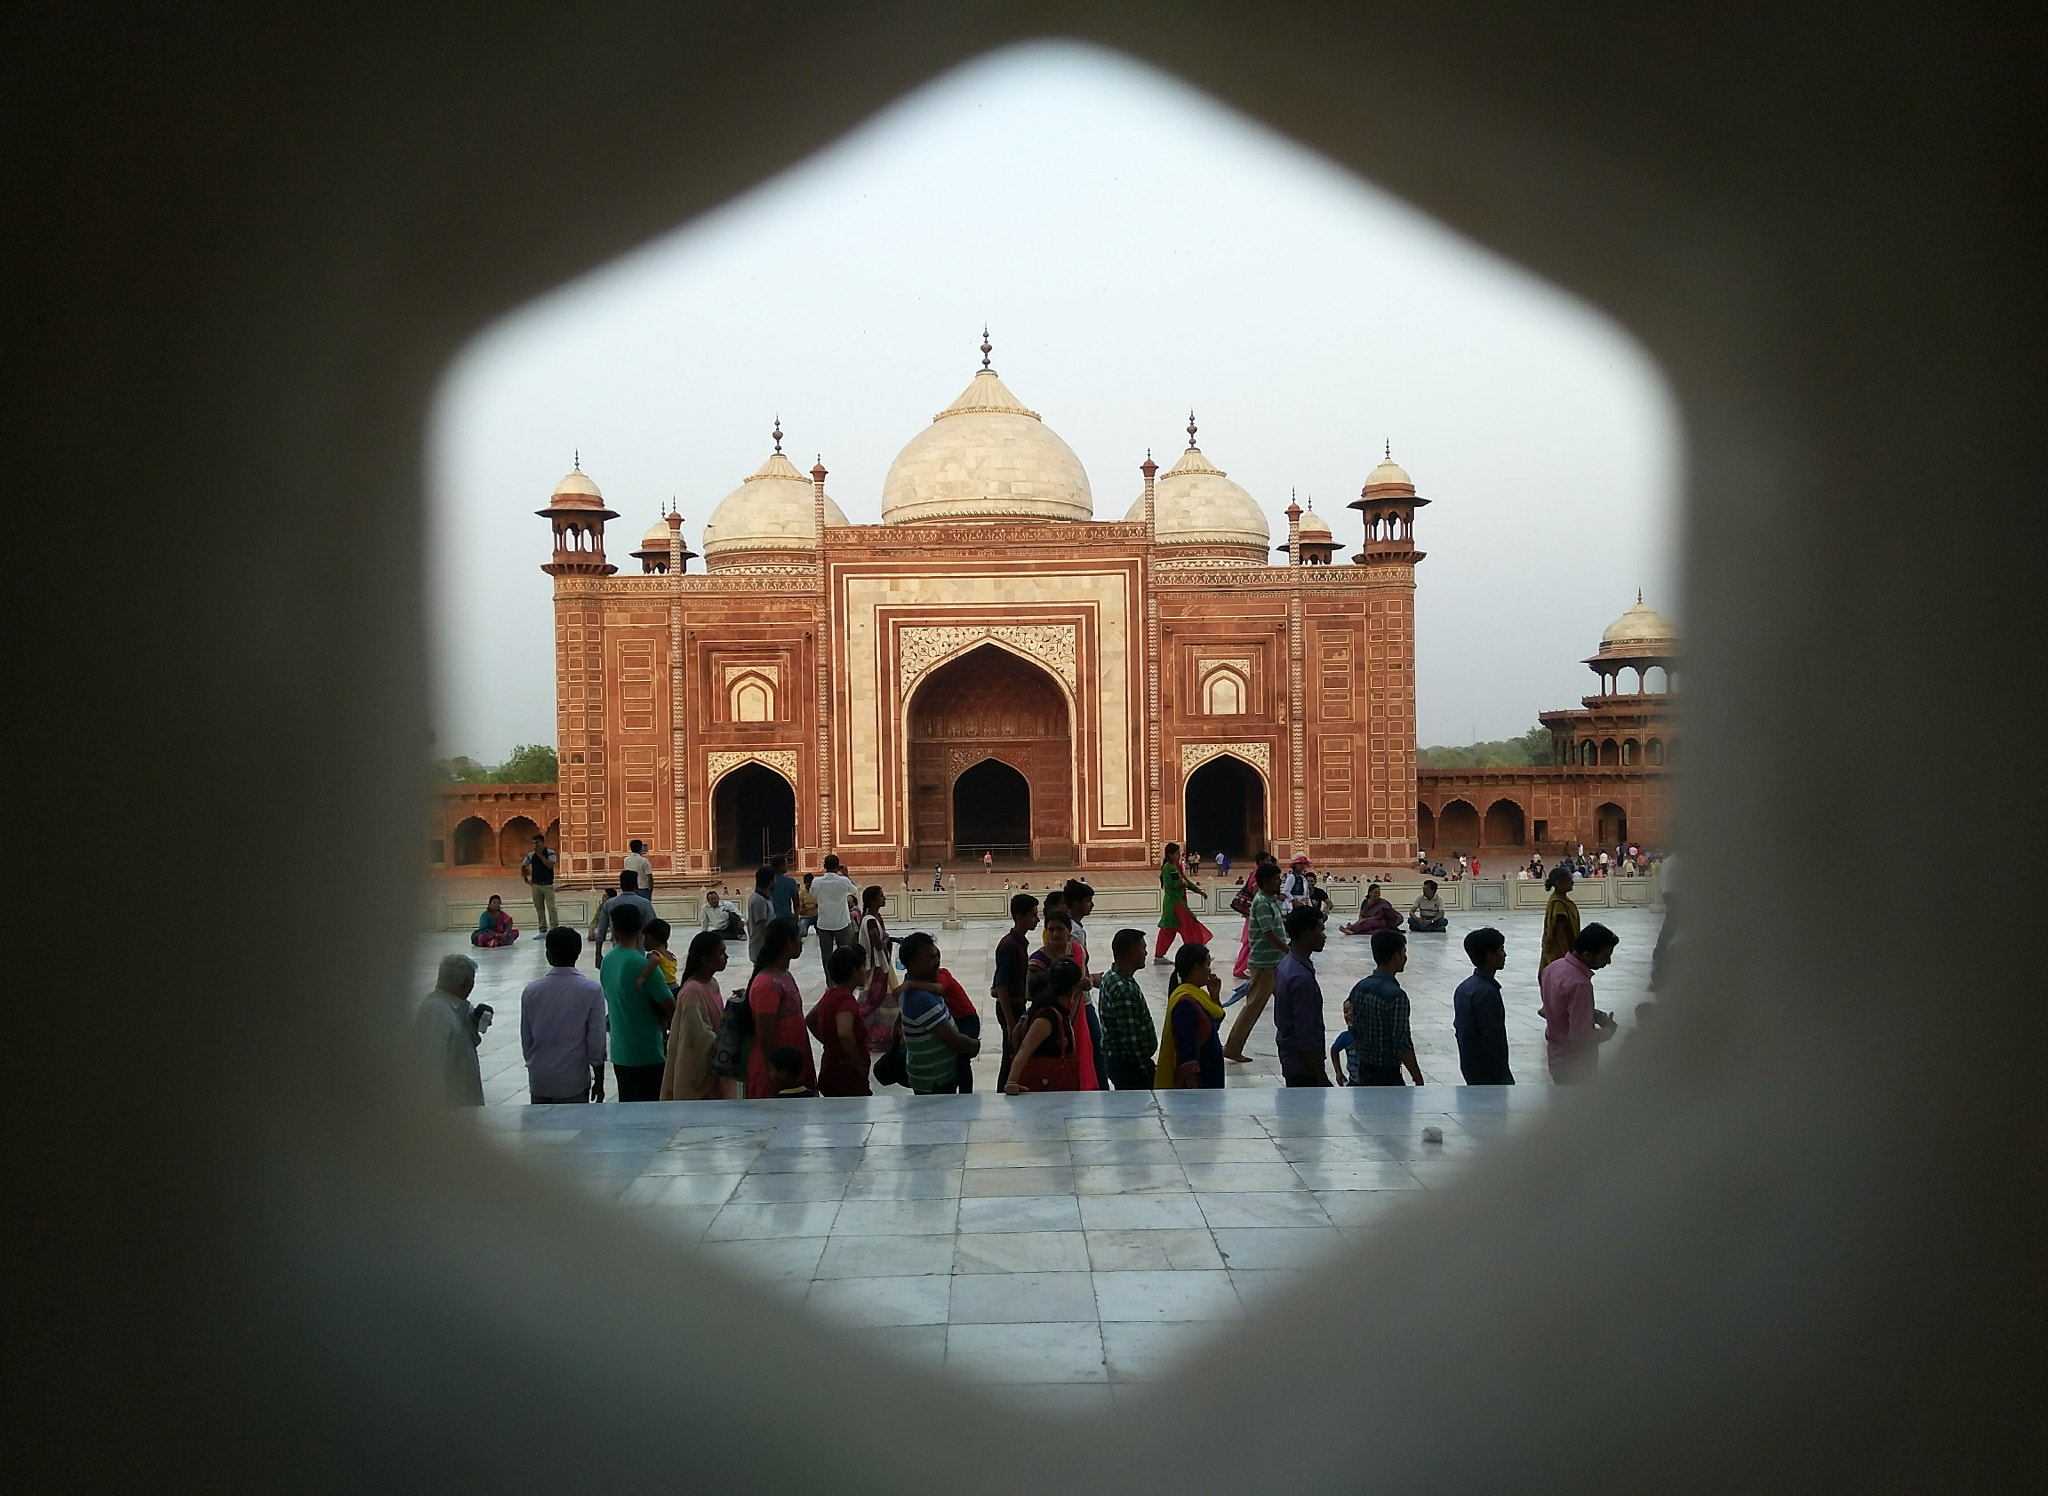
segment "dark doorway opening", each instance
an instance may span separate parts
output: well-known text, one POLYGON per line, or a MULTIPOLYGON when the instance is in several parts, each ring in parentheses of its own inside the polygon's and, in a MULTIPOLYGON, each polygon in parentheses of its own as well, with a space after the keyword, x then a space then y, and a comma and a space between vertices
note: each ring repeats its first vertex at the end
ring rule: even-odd
POLYGON ((1423 849, 1430 849, 1435 846, 1436 836, 1435 816, 1427 804, 1418 804, 1418 848, 1423 849))
POLYGON ((470 817, 459 823, 454 830, 454 864, 458 866, 474 866, 495 860, 495 840, 487 823, 480 818, 470 817))
POLYGON ((1488 847, 1520 847, 1525 842, 1523 810, 1515 802, 1503 799, 1494 802, 1487 810, 1483 827, 1483 842, 1488 847))
POLYGON ((1228 754, 1213 758, 1190 775, 1185 788, 1185 846, 1208 857, 1221 850, 1233 858, 1249 858, 1265 848, 1265 786, 1260 774, 1246 762, 1228 754))
POLYGON ((795 794, 784 777, 759 764, 744 764, 721 779, 713 791, 712 812, 719 867, 727 870, 755 868, 777 853, 791 853, 795 842, 795 794))
POLYGON ((1469 852, 1479 847, 1481 824, 1479 814, 1472 804, 1461 799, 1444 805, 1437 816, 1436 845, 1452 853, 1469 852))
POLYGON ((1603 848, 1625 845, 1628 840, 1628 826, 1626 810, 1612 802, 1601 804, 1596 813, 1598 844, 1603 848))
POLYGON ((1029 858, 1031 849, 1031 789, 1024 775, 1011 765, 990 757, 973 765, 960 774, 952 786, 952 845, 954 857, 977 857, 986 852, 1000 858, 1029 858))

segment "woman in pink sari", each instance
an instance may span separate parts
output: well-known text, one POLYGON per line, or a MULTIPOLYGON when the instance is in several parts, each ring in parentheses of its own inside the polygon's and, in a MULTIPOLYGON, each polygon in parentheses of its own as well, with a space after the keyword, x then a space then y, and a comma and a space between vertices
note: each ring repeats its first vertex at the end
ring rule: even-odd
POLYGON ((480 918, 478 927, 471 936, 472 945, 481 948, 497 948, 509 946, 518 938, 518 932, 510 916, 503 909, 501 896, 493 894, 489 898, 487 908, 480 918))

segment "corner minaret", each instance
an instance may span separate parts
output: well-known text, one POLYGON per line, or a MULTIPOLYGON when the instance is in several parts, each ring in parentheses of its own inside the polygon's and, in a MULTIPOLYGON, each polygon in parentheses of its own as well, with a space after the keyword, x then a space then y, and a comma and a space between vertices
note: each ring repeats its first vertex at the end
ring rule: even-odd
POLYGON ((611 575, 618 569, 604 561, 603 528, 605 522, 619 516, 605 506, 598 486, 580 470, 580 453, 576 454, 576 466, 559 481, 547 507, 535 513, 551 522, 554 544, 552 560, 541 569, 552 575, 611 575))
POLYGON ((1426 555, 1415 548, 1413 541, 1414 511, 1431 501, 1418 496, 1409 474, 1391 459, 1389 441, 1382 462, 1369 475, 1361 492, 1361 499, 1347 506, 1363 512, 1365 523, 1365 548, 1353 557, 1354 563, 1383 562, 1417 563, 1426 555))

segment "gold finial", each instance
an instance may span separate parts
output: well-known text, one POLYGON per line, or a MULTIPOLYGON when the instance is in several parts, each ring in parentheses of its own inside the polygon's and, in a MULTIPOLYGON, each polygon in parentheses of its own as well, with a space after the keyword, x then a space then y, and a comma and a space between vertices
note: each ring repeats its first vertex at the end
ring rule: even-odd
POLYGON ((985 370, 990 369, 990 357, 992 353, 992 345, 989 339, 989 329, 985 323, 980 349, 982 356, 981 366, 985 370))
POLYGON ((1188 447, 1193 450, 1196 446, 1196 440, 1197 428, 1195 414, 1191 408, 1187 430, 1189 439, 1188 447))
POLYGON ((779 454, 782 450, 781 442, 783 434, 780 426, 778 413, 775 418, 772 434, 774 442, 774 451, 779 454))

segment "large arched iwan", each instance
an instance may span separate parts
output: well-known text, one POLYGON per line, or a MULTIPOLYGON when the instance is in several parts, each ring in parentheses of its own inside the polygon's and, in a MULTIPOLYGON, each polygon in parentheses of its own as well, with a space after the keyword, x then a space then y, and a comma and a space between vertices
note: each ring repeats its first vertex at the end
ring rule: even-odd
POLYGON ((908 710, 909 817, 914 860, 921 865, 953 855, 954 780, 995 756, 1022 775, 1028 786, 1030 859, 1071 863, 1077 853, 1073 820, 1073 746, 1068 703, 1057 682, 1045 670, 994 644, 982 644, 936 670, 917 687, 908 710))
POLYGON ((719 867, 727 870, 755 868, 777 853, 789 853, 794 849, 796 825, 794 792, 785 777, 757 762, 739 765, 716 782, 712 794, 711 815, 719 867))
POLYGON ((1184 794, 1186 848, 1210 855, 1220 850, 1235 858, 1250 858, 1266 848, 1266 799, 1264 779, 1252 765, 1231 754, 1219 754, 1197 768, 1187 779, 1184 794))

